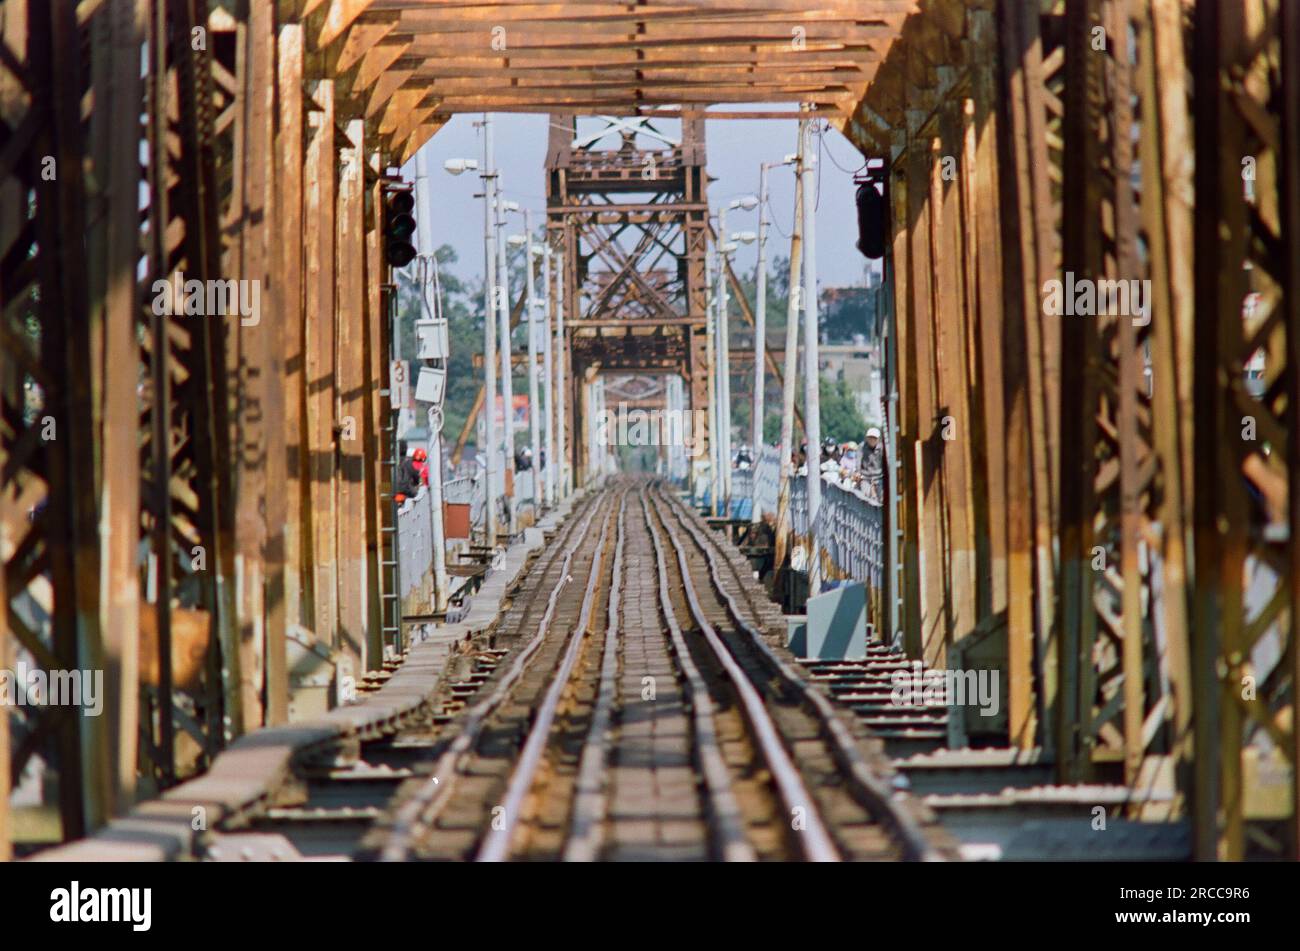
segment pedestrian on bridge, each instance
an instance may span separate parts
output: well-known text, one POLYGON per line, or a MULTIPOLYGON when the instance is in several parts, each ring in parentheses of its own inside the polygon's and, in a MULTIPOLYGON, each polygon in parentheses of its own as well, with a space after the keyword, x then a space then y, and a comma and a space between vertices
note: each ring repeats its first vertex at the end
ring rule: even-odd
POLYGON ((871 426, 866 433, 861 459, 861 468, 870 493, 878 500, 884 499, 882 494, 884 471, 884 448, 879 427, 871 426))
POLYGON ((427 459, 427 454, 425 450, 421 448, 417 448, 413 454, 411 467, 416 477, 417 485, 429 486, 428 478, 429 466, 427 459))

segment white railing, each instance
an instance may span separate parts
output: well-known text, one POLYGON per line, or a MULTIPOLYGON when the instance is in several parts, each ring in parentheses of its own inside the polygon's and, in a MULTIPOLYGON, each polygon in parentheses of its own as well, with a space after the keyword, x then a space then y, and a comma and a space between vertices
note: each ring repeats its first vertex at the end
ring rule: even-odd
POLYGON ((421 487, 417 496, 404 502, 398 509, 397 522, 399 586, 399 595, 404 599, 418 586, 429 572, 433 557, 430 494, 426 487, 421 487))
POLYGON ((775 515, 778 503, 780 475, 780 464, 779 449, 765 446, 761 451, 755 468, 753 477, 757 484, 759 505, 762 514, 775 515))
MULTIPOLYGON (((862 581, 872 588, 879 588, 883 579, 883 506, 866 481, 858 487, 830 475, 823 475, 821 497, 814 535, 818 550, 830 567, 829 578, 862 581)), ((790 507, 792 532, 801 543, 808 538, 806 477, 799 476, 792 481, 790 507)))
POLYGON ((758 483, 760 511, 766 515, 775 515, 779 489, 779 454, 777 448, 764 446, 761 451, 756 465, 749 469, 733 469, 731 475, 731 502, 730 517, 735 518, 748 518, 751 514, 754 483, 758 483))

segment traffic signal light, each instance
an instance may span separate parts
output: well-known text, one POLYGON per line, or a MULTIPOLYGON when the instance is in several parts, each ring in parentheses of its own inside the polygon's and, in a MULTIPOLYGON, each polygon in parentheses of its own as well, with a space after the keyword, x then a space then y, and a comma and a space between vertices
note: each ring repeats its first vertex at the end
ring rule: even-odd
POLYGON ((393 190, 387 196, 384 229, 385 260, 393 267, 402 268, 409 264, 417 255, 414 240, 416 223, 412 213, 415 202, 413 193, 409 190, 393 190))
POLYGON ((884 255, 888 234, 885 199, 877 188, 874 180, 860 181, 856 196, 857 217, 859 238, 856 247, 866 258, 877 259, 884 255))

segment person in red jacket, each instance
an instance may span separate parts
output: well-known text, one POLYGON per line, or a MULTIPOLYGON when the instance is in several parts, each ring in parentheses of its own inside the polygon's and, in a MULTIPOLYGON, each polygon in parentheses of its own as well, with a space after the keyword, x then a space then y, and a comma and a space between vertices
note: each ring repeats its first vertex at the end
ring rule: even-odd
POLYGON ((427 455, 424 449, 418 448, 414 451, 412 467, 418 476, 421 485, 428 486, 428 468, 427 455))

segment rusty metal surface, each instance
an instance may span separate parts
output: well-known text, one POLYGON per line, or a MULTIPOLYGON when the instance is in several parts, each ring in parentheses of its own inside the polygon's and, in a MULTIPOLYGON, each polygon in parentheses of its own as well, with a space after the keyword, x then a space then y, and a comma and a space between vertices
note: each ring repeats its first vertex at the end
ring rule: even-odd
MULTIPOLYGON (((886 576, 898 578, 904 649, 932 665, 995 664, 1010 681, 1008 743, 1048 757, 1062 782, 1120 769, 1131 787, 1153 772, 1174 777, 1170 815, 1192 818, 1201 858, 1296 854, 1295 708, 1300 456, 1290 430, 1297 389, 1297 22, 1285 0, 949 0, 832 4, 810 19, 793 0, 771 0, 707 25, 652 2, 592 23, 593 9, 554 5, 513 27, 520 64, 490 46, 452 64, 446 50, 505 9, 490 3, 451 15, 441 4, 219 4, 196 0, 4 0, 0 76, 0 290, 0 577, 0 662, 104 671, 112 700, 104 718, 77 718, 58 708, 5 711, 0 747, 17 776, 37 765, 59 784, 57 836, 71 840, 130 813, 138 798, 200 775, 251 731, 286 724, 294 707, 288 645, 302 641, 381 682, 385 647, 401 648, 401 618, 379 614, 397 586, 385 371, 393 301, 380 249, 380 182, 455 113, 507 108, 548 113, 548 235, 560 272, 569 380, 562 443, 584 481, 588 384, 600 374, 685 376, 691 409, 707 405, 705 122, 708 103, 805 101, 886 166, 893 235, 888 262, 899 524, 886 526, 886 576), (1045 313, 1047 285, 1067 277, 1151 281, 1149 322, 1045 313), (161 316, 158 302, 185 303, 184 281, 258 281, 264 319, 233 313, 161 316), (611 140, 573 147, 578 114, 616 115, 611 140), (654 111, 682 120, 680 143, 657 142, 634 123, 654 111), (592 31, 585 51, 544 39, 575 25, 592 31), (808 27, 806 51, 779 49, 793 27, 808 27), (756 34, 728 38, 743 20, 756 34)), ((273 772, 308 736, 289 733, 257 761, 273 772)), ((0 795, 0 854, 9 850, 7 797, 0 795)), ((230 802, 256 793, 234 782, 230 802)))

